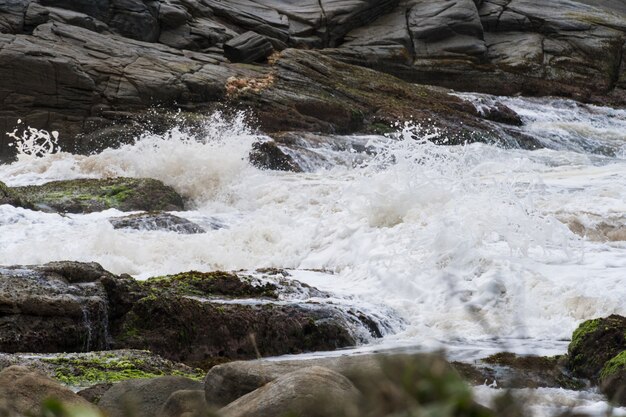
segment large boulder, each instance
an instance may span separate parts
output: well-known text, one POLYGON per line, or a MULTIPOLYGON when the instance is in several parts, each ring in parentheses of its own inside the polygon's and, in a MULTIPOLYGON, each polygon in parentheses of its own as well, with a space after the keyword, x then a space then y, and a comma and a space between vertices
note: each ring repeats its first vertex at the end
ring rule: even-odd
POLYGON ((590 379, 597 381, 600 373, 606 363, 626 349, 626 317, 616 315, 612 315, 605 318, 599 318, 582 322, 573 334, 571 342, 568 347, 569 367, 572 371, 574 375, 590 379))
POLYGON ((211 411, 205 400, 204 394, 204 390, 180 390, 171 394, 156 417, 208 417, 212 416, 211 411))
POLYGON ((191 379, 178 376, 166 376, 158 378, 130 380, 116 384, 104 393, 98 402, 98 406, 110 417, 124 417, 128 416, 129 409, 133 411, 133 415, 137 417, 153 417, 157 416, 172 394, 181 390, 202 390, 202 384, 191 379))
POLYGON ((15 193, 32 204, 36 209, 67 213, 89 213, 114 208, 122 211, 149 210, 184 210, 183 198, 170 187, 157 180, 140 178, 119 178, 106 179, 86 179, 55 181, 39 185, 12 188, 15 193))
POLYGON ((19 366, 11 366, 0 371, 0 399, 5 400, 4 406, 11 413, 15 413, 18 415, 41 415, 41 408, 44 401, 53 398, 68 406, 83 407, 87 412, 96 413, 95 408, 92 407, 90 403, 67 388, 49 378, 43 374, 25 367, 19 366))
POLYGON ((0 351, 5 352, 78 352, 106 348, 108 344, 107 333, 107 297, 102 286, 92 284, 95 280, 110 274, 96 264, 88 264, 68 262, 59 262, 38 266, 16 266, 0 268, 0 351))
POLYGON ((340 374, 326 368, 314 366, 289 373, 238 399, 220 410, 220 414, 225 417, 271 417, 291 414, 303 417, 342 415, 352 414, 356 409, 361 395, 351 382, 340 374))

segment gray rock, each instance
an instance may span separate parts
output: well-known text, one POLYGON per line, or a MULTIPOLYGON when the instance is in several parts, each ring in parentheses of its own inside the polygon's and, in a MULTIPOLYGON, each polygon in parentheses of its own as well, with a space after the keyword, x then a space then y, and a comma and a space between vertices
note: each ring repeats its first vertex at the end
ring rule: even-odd
POLYGON ((98 265, 64 262, 59 262, 38 266, 22 266, 0 267, 0 351, 8 352, 77 352, 95 349, 105 349, 108 343, 106 331, 108 319, 107 314, 107 299, 102 285, 94 285, 93 281, 109 274, 98 265))
POLYGON ((184 234, 190 234, 205 233, 204 229, 198 225, 186 219, 164 212, 149 212, 145 213, 135 214, 123 217, 113 218, 109 220, 115 229, 129 229, 153 231, 159 230, 168 231, 184 234))
MULTIPOLYGON (((387 356, 379 354, 369 354, 367 355, 357 355, 321 358, 306 360, 256 361, 232 362, 216 366, 210 369, 204 381, 207 403, 218 406, 224 406, 282 376, 301 369, 314 366, 326 368, 343 375, 358 385, 363 382, 362 375, 367 375, 367 380, 381 374, 381 361, 387 356)), ((416 355, 420 358, 427 358, 429 355, 416 355)))
POLYGON ((209 417, 213 415, 212 411, 206 403, 203 390, 180 390, 171 394, 157 416, 158 417, 209 417))
POLYGON ((254 32, 249 31, 231 39, 224 44, 224 56, 232 62, 236 62, 249 63, 266 59, 273 51, 273 47, 267 38, 254 32))
POLYGON ((303 417, 342 415, 355 411, 361 394, 348 379, 338 373, 326 368, 313 366, 289 373, 242 397, 223 408, 218 412, 225 417, 270 417, 293 414, 303 417))
POLYGON ((157 416, 172 394, 181 390, 202 390, 202 383, 187 378, 176 376, 166 376, 164 377, 149 379, 139 379, 126 381, 116 384, 104 393, 99 402, 98 406, 111 417, 124 417, 128 415, 128 410, 133 410, 136 417, 153 417, 157 416))

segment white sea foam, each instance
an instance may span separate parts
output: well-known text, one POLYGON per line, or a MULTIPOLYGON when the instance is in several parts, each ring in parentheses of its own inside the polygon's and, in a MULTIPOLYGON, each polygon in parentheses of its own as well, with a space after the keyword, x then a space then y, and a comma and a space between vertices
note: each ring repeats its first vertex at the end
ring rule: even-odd
MULTIPOLYGON (((370 305, 384 305, 397 311, 404 323, 383 341, 387 346, 417 344, 436 346, 439 342, 471 346, 492 345, 494 336, 504 341, 523 338, 525 350, 553 345, 558 352, 580 320, 612 313, 626 313, 626 292, 623 285, 626 268, 626 244, 622 241, 594 242, 572 233, 560 220, 565 216, 580 218, 590 215, 616 219, 626 211, 626 161, 617 157, 588 154, 575 149, 529 151, 502 149, 482 144, 454 147, 434 146, 424 139, 424 132, 410 124, 391 137, 368 137, 367 148, 376 150, 375 156, 363 155, 355 168, 353 152, 345 151, 348 164, 301 174, 257 170, 246 162, 251 142, 262 137, 247 128, 242 117, 230 120, 218 114, 209 117, 203 133, 174 129, 164 135, 145 134, 135 143, 86 157, 60 153, 0 166, 0 180, 14 186, 67 178, 124 176, 160 178, 190 200, 191 211, 176 214, 202 224, 217 220, 228 227, 195 235, 180 235, 169 232, 114 230, 107 219, 122 214, 114 210, 86 215, 62 215, 39 213, 7 206, 0 206, 0 264, 31 264, 62 259, 96 261, 115 273, 129 273, 140 278, 186 270, 249 269, 264 267, 292 268, 294 277, 341 295, 354 295, 370 305), (310 274, 305 269, 329 270, 334 274, 310 274)), ((342 149, 333 154, 340 160, 342 149)))

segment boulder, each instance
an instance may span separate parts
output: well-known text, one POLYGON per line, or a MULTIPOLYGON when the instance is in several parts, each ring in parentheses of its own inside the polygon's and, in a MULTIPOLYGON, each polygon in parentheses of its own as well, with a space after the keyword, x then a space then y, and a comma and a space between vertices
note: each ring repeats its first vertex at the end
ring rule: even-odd
POLYGON ((93 404, 98 404, 101 398, 113 385, 112 383, 99 383, 92 386, 81 390, 76 393, 89 402, 93 404))
POLYGON ((600 373, 600 381, 599 381, 602 392, 606 394, 610 401, 622 407, 626 406, 626 350, 623 350, 622 352, 606 362, 600 373))
POLYGON ((273 51, 273 47, 267 38, 254 32, 248 31, 231 39, 224 44, 224 56, 232 62, 250 63, 264 60, 271 55, 273 51))
POLYGON ((298 172, 302 172, 303 170, 294 160, 291 156, 278 146, 276 142, 272 141, 265 141, 263 142, 256 142, 252 144, 252 149, 249 154, 249 159, 252 164, 253 165, 261 169, 266 169, 282 171, 298 172))
POLYGON ((360 393, 348 379, 334 371, 317 366, 313 366, 289 373, 242 397, 223 408, 218 412, 225 417, 270 417, 292 414, 304 417, 340 415, 345 415, 356 410, 360 397, 360 393))
POLYGON ((212 416, 211 410, 207 404, 204 397, 204 391, 200 390, 180 390, 171 394, 156 417, 207 417, 212 416))
POLYGON ((23 199, 19 194, 9 187, 4 183, 0 181, 0 205, 5 204, 11 205, 16 207, 20 207, 31 208, 30 204, 23 199))
POLYGON ((140 178, 111 178, 109 179, 86 179, 55 181, 40 185, 13 188, 14 192, 22 198, 32 204, 36 209, 65 213, 89 213, 113 208, 124 211, 144 210, 148 211, 161 210, 184 210, 183 198, 170 187, 157 180, 140 178))
POLYGON ((192 234, 205 233, 205 230, 200 226, 186 219, 164 212, 148 212, 113 218, 109 220, 115 229, 131 229, 147 231, 168 231, 183 234, 192 234))
POLYGON ((42 405, 46 399, 54 398, 65 405, 83 407, 87 412, 96 413, 95 409, 90 403, 67 388, 49 378, 45 375, 22 366, 11 366, 0 371, 0 398, 6 401, 5 407, 11 412, 21 415, 40 415, 42 405))
POLYGON ((572 336, 572 340, 568 348, 568 366, 574 375, 597 381, 600 373, 607 362, 626 349, 626 316, 612 315, 605 318, 598 318, 581 323, 572 336))
POLYGON ((22 266, 0 267, 0 352, 75 352, 104 349, 108 346, 107 325, 107 299, 104 289, 99 285, 94 285, 93 281, 109 274, 96 264, 89 264, 66 262, 59 262, 38 266, 22 266))
POLYGON ((178 391, 185 390, 202 390, 202 384, 191 379, 178 376, 167 376, 163 377, 150 379, 139 379, 126 381, 116 384, 104 393, 97 405, 110 417, 125 417, 129 415, 129 411, 132 410, 133 415, 137 417, 153 417, 157 416, 172 394, 178 391))

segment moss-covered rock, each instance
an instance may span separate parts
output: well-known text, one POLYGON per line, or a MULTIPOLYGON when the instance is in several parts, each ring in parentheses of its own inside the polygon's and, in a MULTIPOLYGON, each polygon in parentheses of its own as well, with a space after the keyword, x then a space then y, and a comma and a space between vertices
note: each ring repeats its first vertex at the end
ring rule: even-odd
POLYGON ((20 198, 29 202, 37 209, 66 213, 89 213, 113 208, 123 211, 131 211, 140 210, 144 211, 163 210, 184 210, 183 198, 170 187, 157 180, 142 178, 126 178, 98 179, 81 179, 50 182, 42 185, 18 187, 12 189, 20 198))
POLYGON ((126 216, 108 219, 115 229, 130 229, 146 231, 167 231, 182 234, 197 234, 206 232, 201 226, 191 221, 175 215, 164 212, 155 211, 142 213, 133 214, 126 216))
POLYGON ((586 385, 583 381, 571 376, 566 369, 566 356, 556 356, 548 357, 528 355, 523 356, 508 352, 501 352, 482 359, 482 363, 492 366, 493 373, 497 375, 498 385, 510 388, 530 388, 549 387, 562 388, 576 390, 584 388, 586 385))
POLYGON ((613 402, 621 406, 626 406, 626 350, 625 350, 606 362, 600 373, 600 386, 602 390, 608 397, 613 402))
POLYGON ((171 295, 181 295, 205 297, 220 296, 234 298, 270 298, 274 299, 278 298, 277 287, 269 283, 255 283, 249 278, 232 273, 220 271, 206 273, 195 271, 181 273, 172 275, 151 278, 141 283, 145 287, 151 292, 156 293, 165 293, 171 295))
POLYGON ((13 189, 1 181, 0 182, 0 205, 6 204, 11 205, 16 207, 20 207, 31 208, 31 205, 26 201, 13 189))
POLYGON ((568 348, 568 366, 574 375, 597 381, 606 362, 613 358, 621 352, 626 349, 626 317, 614 315, 604 318, 599 318, 582 322, 573 334, 571 342, 568 348))
POLYGON ((203 371, 170 361, 147 351, 135 350, 117 350, 82 353, 67 353, 42 355, 30 354, 0 354, 0 368, 12 365, 21 365, 38 370, 66 385, 76 387, 85 387, 103 383, 113 383, 135 378, 152 378, 167 375, 179 375, 194 379, 201 379, 204 375, 203 371))

